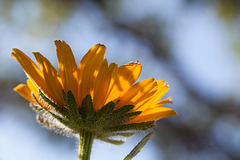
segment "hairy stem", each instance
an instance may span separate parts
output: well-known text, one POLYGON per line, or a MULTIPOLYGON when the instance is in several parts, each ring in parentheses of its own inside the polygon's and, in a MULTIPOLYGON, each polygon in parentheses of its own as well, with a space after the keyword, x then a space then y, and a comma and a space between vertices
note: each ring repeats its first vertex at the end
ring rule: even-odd
POLYGON ((78 160, 90 160, 91 151, 94 137, 94 134, 85 130, 83 130, 80 132, 79 143, 78 156, 78 160))

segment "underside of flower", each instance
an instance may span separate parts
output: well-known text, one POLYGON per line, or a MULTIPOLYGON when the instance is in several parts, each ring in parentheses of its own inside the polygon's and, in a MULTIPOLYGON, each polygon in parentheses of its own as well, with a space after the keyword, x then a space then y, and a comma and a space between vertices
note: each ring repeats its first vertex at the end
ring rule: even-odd
POLYGON ((142 70, 142 66, 138 61, 118 67, 114 62, 108 65, 108 61, 104 58, 106 47, 102 45, 98 44, 92 47, 77 66, 74 56, 70 47, 63 41, 54 41, 57 47, 58 67, 58 71, 54 68, 48 60, 38 52, 33 53, 36 59, 38 66, 27 56, 21 51, 17 49, 13 49, 12 56, 20 63, 28 78, 27 85, 23 84, 18 85, 14 90, 26 99, 31 102, 32 106, 38 113, 38 121, 48 127, 53 128, 59 131, 65 131, 73 134, 77 134, 85 130, 94 134, 95 138, 117 144, 124 142, 111 139, 111 137, 118 136, 128 137, 134 134, 136 130, 145 130, 153 127, 156 120, 167 117, 177 115, 172 109, 163 107, 164 103, 172 103, 171 97, 160 100, 170 87, 162 80, 155 81, 152 77, 139 82, 136 82, 142 70))
POLYGON ((115 144, 121 144, 125 141, 115 139, 115 137, 127 137, 131 136, 138 130, 145 130, 153 127, 155 121, 151 121, 139 123, 127 123, 142 113, 140 112, 142 111, 130 112, 134 107, 133 105, 126 105, 118 109, 115 109, 117 104, 112 101, 103 106, 99 111, 95 112, 93 106, 92 100, 90 95, 88 95, 83 99, 82 106, 79 108, 74 97, 72 92, 69 90, 66 95, 63 90, 63 96, 65 97, 65 101, 68 106, 64 109, 58 106, 49 99, 39 90, 39 94, 42 100, 50 106, 52 107, 51 110, 47 109, 43 106, 41 104, 34 95, 33 95, 38 104, 39 105, 31 104, 31 107, 38 113, 37 118, 38 122, 51 129, 57 132, 63 132, 70 133, 74 135, 78 136, 81 131, 84 130, 93 134, 95 138, 115 144))

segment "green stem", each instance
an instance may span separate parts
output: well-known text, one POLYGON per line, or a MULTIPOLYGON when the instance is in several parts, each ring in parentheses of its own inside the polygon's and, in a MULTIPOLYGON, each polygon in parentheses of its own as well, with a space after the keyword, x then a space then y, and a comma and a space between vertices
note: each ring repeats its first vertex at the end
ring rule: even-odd
POLYGON ((94 137, 93 133, 89 132, 85 130, 83 130, 80 132, 79 143, 78 156, 78 160, 90 160, 91 151, 94 137))

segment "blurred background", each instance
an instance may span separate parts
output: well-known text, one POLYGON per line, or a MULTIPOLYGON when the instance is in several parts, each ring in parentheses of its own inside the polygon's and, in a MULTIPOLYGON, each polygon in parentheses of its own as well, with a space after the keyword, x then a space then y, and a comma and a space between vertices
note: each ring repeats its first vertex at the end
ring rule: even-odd
MULTIPOLYGON (((19 64, 10 56, 12 47, 20 49, 33 59, 31 52, 38 51, 46 57, 57 67, 57 61, 54 40, 65 40, 71 47, 78 63, 87 50, 97 43, 103 43, 107 48, 106 58, 111 62, 122 65, 132 61, 139 60, 143 66, 143 71, 139 80, 151 77, 164 80, 170 84, 170 90, 164 97, 173 96, 173 104, 168 106, 178 112, 178 116, 163 119, 158 121, 154 136, 137 156, 135 160, 240 160, 240 23, 240 0, 179 0, 175 1, 163 0, 53 0, 0 0, 0 160, 43 160, 56 160, 77 159, 77 139, 57 135, 39 125, 35 119, 35 113, 28 107, 29 103, 12 90, 18 83, 25 83, 26 77, 19 64)), ((146 133, 143 132, 129 139, 122 146, 115 146, 96 140, 92 152, 92 160, 123 159, 146 133)))

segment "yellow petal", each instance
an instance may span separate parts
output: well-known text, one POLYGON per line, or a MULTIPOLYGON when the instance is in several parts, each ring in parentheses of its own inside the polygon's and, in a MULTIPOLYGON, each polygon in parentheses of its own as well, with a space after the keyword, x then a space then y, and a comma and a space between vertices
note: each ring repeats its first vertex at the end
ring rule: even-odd
POLYGON ((144 106, 149 107, 147 108, 151 107, 148 105, 149 100, 150 102, 152 98, 153 98, 157 91, 157 86, 154 86, 153 88, 144 94, 135 101, 133 105, 135 106, 133 110, 131 111, 142 111, 141 107, 142 108, 144 106))
POLYGON ((168 97, 168 98, 161 100, 150 107, 151 108, 157 107, 161 107, 165 104, 168 103, 172 103, 172 97, 168 97))
POLYGON ((29 88, 33 93, 36 97, 37 98, 39 98, 39 88, 33 83, 31 79, 28 79, 27 81, 27 85, 29 88))
MULTIPOLYGON (((34 95, 38 101, 41 105, 48 109, 52 109, 51 108, 47 103, 44 103, 46 102, 42 100, 39 95, 39 88, 30 80, 32 79, 28 79, 27 81, 27 85, 32 92, 33 95, 34 93, 34 95)), ((34 99, 34 103, 37 104, 37 103, 34 99)), ((43 93, 46 95, 48 94, 43 93)), ((52 97, 47 97, 50 98, 52 97)))
POLYGON ((159 86, 158 91, 156 94, 156 96, 154 100, 155 101, 156 100, 157 101, 163 97, 163 96, 169 89, 168 83, 167 83, 162 80, 158 80, 157 82, 158 86, 159 86))
POLYGON ((112 101, 116 99, 120 96, 124 94, 136 81, 140 75, 142 70, 142 65, 139 63, 129 63, 129 64, 121 66, 118 69, 116 78, 112 87, 108 94, 108 98, 107 98, 106 102, 112 101))
POLYGON ((14 88, 14 91, 18 92, 20 95, 29 101, 33 103, 35 103, 35 101, 33 97, 32 98, 32 93, 28 86, 24 84, 19 84, 18 86, 14 88))
POLYGON ((71 90, 76 98, 77 96, 77 89, 78 91, 77 84, 77 67, 74 56, 71 49, 68 44, 65 43, 65 41, 59 41, 59 40, 54 42, 57 48, 57 55, 58 59, 59 73, 62 80, 64 91, 66 92, 69 90, 71 90))
POLYGON ((108 75, 108 63, 106 59, 104 59, 102 64, 101 65, 99 72, 97 76, 94 88, 93 99, 93 101, 94 109, 97 111, 102 107, 100 106, 105 98, 105 95, 108 89, 109 84, 110 80, 109 76, 108 75))
POLYGON ((135 107, 134 109, 138 111, 143 111, 149 108, 155 104, 160 98, 162 98, 163 95, 167 92, 169 88, 167 84, 168 83, 166 83, 162 80, 158 80, 156 81, 157 83, 158 88, 157 90, 153 96, 149 99, 146 101, 145 102, 147 103, 143 103, 140 105, 138 106, 140 107, 136 106, 135 107))
POLYGON ((54 96, 50 97, 50 98, 56 102, 57 102, 58 105, 63 106, 65 102, 64 101, 62 94, 62 88, 63 90, 61 83, 60 83, 58 78, 58 74, 56 70, 46 58, 39 53, 37 52, 35 52, 34 55, 37 61, 39 66, 43 73, 46 84, 49 90, 52 94, 54 96))
POLYGON ((81 70, 84 65, 85 67, 85 64, 95 56, 95 55, 101 53, 96 51, 100 48, 99 47, 103 46, 101 44, 97 44, 92 47, 90 49, 87 53, 87 54, 84 55, 84 56, 80 62, 78 68, 78 74, 80 78, 81 72, 81 70))
POLYGON ((163 118, 169 117, 170 116, 174 116, 178 114, 170 108, 160 107, 154 107, 156 108, 152 108, 148 110, 144 111, 138 116, 134 119, 128 122, 129 123, 139 123, 144 122, 157 120, 163 118))
POLYGON ((108 103, 109 101, 113 101, 117 98, 113 98, 115 97, 110 95, 113 93, 112 90, 113 89, 115 85, 117 80, 118 66, 117 64, 113 63, 111 63, 109 69, 111 73, 112 71, 111 76, 111 78, 108 91, 105 98, 105 102, 104 105, 108 103))
POLYGON ((22 67, 25 72, 29 78, 33 80, 40 88, 44 90, 44 92, 48 92, 48 90, 45 83, 42 72, 39 69, 33 61, 21 51, 17 49, 11 49, 13 50, 12 55, 19 63, 22 67))
POLYGON ((113 73, 115 73, 117 69, 117 65, 113 64, 115 63, 110 64, 109 68, 108 69, 108 64, 106 59, 105 59, 102 64, 97 77, 94 88, 93 100, 93 104, 96 112, 97 111, 103 106, 104 106, 107 93, 108 92, 112 77, 113 73))
POLYGON ((155 93, 154 90, 156 91, 157 84, 153 78, 149 78, 139 82, 133 85, 124 95, 120 96, 119 100, 120 100, 118 104, 117 103, 117 107, 121 107, 125 105, 130 104, 134 105, 138 102, 144 99, 148 98, 148 95, 150 98, 150 96, 155 93), (148 94, 151 93, 153 93, 152 94, 148 94), (150 92, 151 91, 153 92, 150 92))
POLYGON ((103 58, 105 54, 106 49, 105 46, 99 44, 97 45, 96 45, 88 51, 88 52, 84 57, 80 63, 80 69, 79 74, 80 72, 79 83, 79 95, 78 103, 81 103, 82 99, 88 94, 92 94, 90 95, 93 96, 93 90, 98 73, 100 69, 101 63, 102 65, 103 58))

